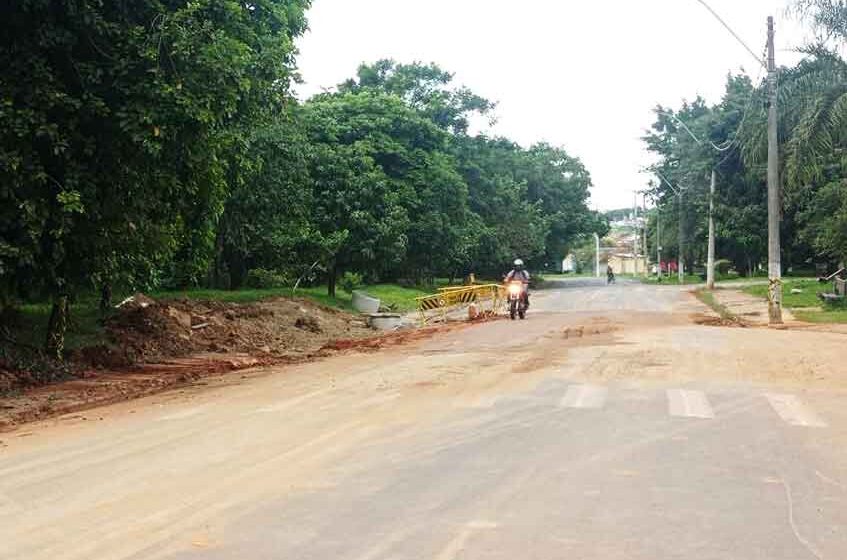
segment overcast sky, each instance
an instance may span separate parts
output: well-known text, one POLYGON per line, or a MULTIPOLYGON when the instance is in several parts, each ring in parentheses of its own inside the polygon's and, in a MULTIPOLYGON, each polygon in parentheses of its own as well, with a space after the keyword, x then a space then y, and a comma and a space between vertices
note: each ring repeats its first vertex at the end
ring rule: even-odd
MULTIPOLYGON (((305 83, 297 88, 302 98, 333 86, 354 74, 358 64, 388 57, 404 62, 434 62, 456 74, 456 81, 499 103, 496 125, 484 132, 506 136, 526 146, 542 140, 561 146, 584 161, 593 178, 592 206, 601 210, 632 205, 633 190, 644 187, 648 177, 638 171, 651 161, 639 139, 651 121, 651 108, 658 104, 678 106, 683 98, 692 99, 700 94, 710 102, 719 101, 728 72, 748 71, 755 79, 760 71, 751 55, 695 0, 315 0, 309 15, 310 31, 299 42, 299 67, 305 83)), ((712 0, 708 2, 756 53, 763 50, 766 37, 766 17, 770 14, 777 18, 777 63, 787 64, 797 59, 790 50, 803 42, 805 36, 797 23, 785 18, 786 0, 712 0)))

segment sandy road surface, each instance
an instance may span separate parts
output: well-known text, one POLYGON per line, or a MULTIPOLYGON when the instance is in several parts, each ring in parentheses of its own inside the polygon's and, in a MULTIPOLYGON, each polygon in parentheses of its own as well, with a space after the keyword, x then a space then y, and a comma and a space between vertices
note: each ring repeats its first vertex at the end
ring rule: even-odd
POLYGON ((320 362, 255 373, 241 379, 70 416, 3 434, 0 446, 0 559, 222 558, 277 559, 502 559, 529 558, 678 559, 839 559, 847 557, 847 376, 842 366, 847 338, 840 334, 707 327, 691 324, 689 314, 703 311, 691 296, 676 288, 621 284, 609 287, 582 280, 536 296, 526 323, 494 322, 381 353, 340 356, 320 362))

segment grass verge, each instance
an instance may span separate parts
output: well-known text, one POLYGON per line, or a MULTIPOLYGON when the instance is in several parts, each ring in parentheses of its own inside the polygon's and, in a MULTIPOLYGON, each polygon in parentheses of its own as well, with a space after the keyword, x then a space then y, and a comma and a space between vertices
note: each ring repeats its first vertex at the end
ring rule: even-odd
MULTIPOLYGON (((815 323, 847 323, 847 310, 842 307, 822 303, 818 297, 818 292, 825 292, 830 290, 830 285, 819 283, 816 279, 804 278, 790 279, 784 279, 783 286, 783 305, 791 310, 796 319, 804 322, 815 323), (792 294, 792 289, 798 292, 792 294)), ((767 285, 757 285, 744 288, 743 292, 765 299, 767 298, 767 285)))
MULTIPOLYGON (((196 289, 184 291, 164 291, 152 293, 153 298, 189 299, 200 299, 238 303, 251 303, 277 297, 292 297, 292 288, 274 288, 272 289, 248 289, 233 291, 226 290, 196 289)), ((399 311, 406 311, 413 310, 416 306, 414 298, 431 293, 435 290, 421 287, 406 287, 395 284, 378 284, 361 287, 362 291, 380 299, 385 306, 399 311)), ((305 297, 325 306, 348 310, 352 310, 352 295, 345 292, 339 288, 335 297, 328 296, 326 286, 299 287, 294 295, 298 297, 305 297)))
POLYGON ((731 312, 730 312, 728 308, 719 302, 712 291, 704 290, 696 290, 694 293, 695 297, 718 314, 723 321, 729 321, 739 323, 741 322, 739 318, 731 312))
MULTIPOLYGON (((24 304, 17 307, 11 313, 8 326, 11 336, 19 345, 40 348, 45 344, 47 325, 51 311, 51 303, 36 303, 34 304, 24 304)), ((95 303, 85 300, 71 305, 68 328, 65 343, 66 349, 71 350, 100 343, 105 339, 105 333, 100 321, 99 312, 95 303)))
POLYGON ((793 312, 795 317, 800 321, 812 323, 847 323, 847 310, 839 309, 841 310, 798 310, 793 312))
MULTIPOLYGON (((629 276, 638 279, 644 283, 662 285, 681 285, 677 274, 673 274, 669 277, 664 275, 660 279, 654 275, 650 275, 646 277, 642 276, 629 276)), ((685 275, 683 284, 692 285, 703 284, 703 281, 699 275, 685 275)))
MULTIPOLYGON (((785 279, 783 283, 783 305, 788 308, 795 309, 799 308, 820 307, 822 303, 817 296, 818 292, 826 291, 828 285, 820 284, 816 279, 785 279), (792 293, 792 290, 799 290, 799 293, 792 293)), ((768 287, 766 284, 749 286, 742 289, 745 293, 766 299, 767 297, 768 287)))

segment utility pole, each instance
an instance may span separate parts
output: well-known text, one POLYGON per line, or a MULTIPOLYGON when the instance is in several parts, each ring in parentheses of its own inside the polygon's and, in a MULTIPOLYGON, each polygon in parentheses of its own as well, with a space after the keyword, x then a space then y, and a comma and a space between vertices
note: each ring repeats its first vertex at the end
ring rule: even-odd
POLYGON ((657 264, 657 276, 660 281, 662 273, 661 267, 662 261, 661 254, 662 250, 661 239, 661 232, 660 207, 657 199, 656 210, 656 242, 657 264))
POLYGON ((767 134, 768 142, 767 173, 768 203, 768 272, 769 276, 768 297, 769 325, 782 325, 782 293, 781 270, 780 237, 780 192, 778 130, 777 95, 777 71, 775 61, 774 32, 774 19, 770 15, 767 20, 768 30, 767 44, 768 58, 767 62, 769 91, 768 130, 767 134))
POLYGON ((716 185, 716 171, 712 168, 711 175, 709 206, 708 240, 707 275, 706 288, 713 291, 715 285, 715 227, 713 214, 714 210, 714 200, 716 185))
MULTIPOLYGON (((678 186, 674 186, 666 177, 656 170, 653 170, 667 186, 671 189, 678 199, 678 221, 679 225, 678 246, 678 266, 679 280, 680 284, 684 284, 684 263, 683 254, 684 244, 683 239, 684 235, 683 220, 683 196, 684 188, 678 186)), ((668 266, 668 278, 670 278, 670 271, 668 266)))
POLYGON ((678 278, 680 284, 684 284, 684 259, 683 255, 684 249, 684 232, 683 221, 684 217, 683 202, 683 192, 680 188, 678 195, 679 219, 678 218, 679 226, 678 253, 678 278))
POLYGON ((633 244, 633 272, 637 274, 636 267, 640 243, 639 238, 638 212, 637 197, 638 191, 633 191, 633 203, 634 201, 633 210, 634 210, 633 215, 634 239, 633 244))
POLYGON ((600 239, 598 234, 594 232, 595 242, 595 275, 598 279, 600 276, 600 239))
POLYGON ((646 192, 642 191, 643 225, 642 248, 642 252, 644 259, 644 264, 643 277, 648 277, 649 273, 647 264, 649 259, 648 256, 647 229, 648 223, 648 219, 646 197, 647 196, 646 192))

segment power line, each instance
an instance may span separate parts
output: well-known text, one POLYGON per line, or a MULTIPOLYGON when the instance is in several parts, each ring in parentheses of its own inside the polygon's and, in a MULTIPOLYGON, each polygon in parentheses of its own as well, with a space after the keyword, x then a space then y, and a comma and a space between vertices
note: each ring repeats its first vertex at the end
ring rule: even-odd
POLYGON ((700 4, 706 8, 723 26, 757 61, 762 67, 767 68, 767 66, 764 60, 759 58, 756 54, 730 26, 720 16, 705 0, 697 0, 700 4))
MULTIPOLYGON (((738 137, 741 132, 758 93, 758 85, 753 85, 743 111, 742 116, 738 126, 733 134, 719 146, 710 140, 708 140, 708 144, 718 152, 722 153, 728 151, 736 144, 738 137)), ((685 123, 673 113, 664 111, 656 111, 658 113, 669 117, 682 127, 689 136, 699 145, 703 145, 704 141, 697 136, 685 123)), ((754 84, 761 84, 761 69, 754 84)), ((719 163, 723 163, 730 156, 728 155, 719 163)))
MULTIPOLYGON (((727 149, 738 143, 738 138, 742 131, 751 110, 754 104, 754 100, 758 97, 759 89, 761 85, 761 69, 758 75, 751 91, 739 124, 731 140, 728 140, 727 149)), ((723 157, 716 167, 719 167, 728 160, 731 154, 728 154, 724 157, 723 157)))
MULTIPOLYGON (((659 113, 670 117, 684 129, 698 145, 703 145, 704 143, 699 137, 695 135, 685 123, 674 114, 662 111, 656 111, 659 113)), ((732 142, 724 148, 714 144, 710 139, 708 142, 712 148, 719 152, 723 152, 732 147, 732 142)))
POLYGON ((678 195, 686 188, 682 187, 675 187, 664 175, 654 168, 654 169, 649 170, 654 173, 671 188, 674 193, 678 195))

